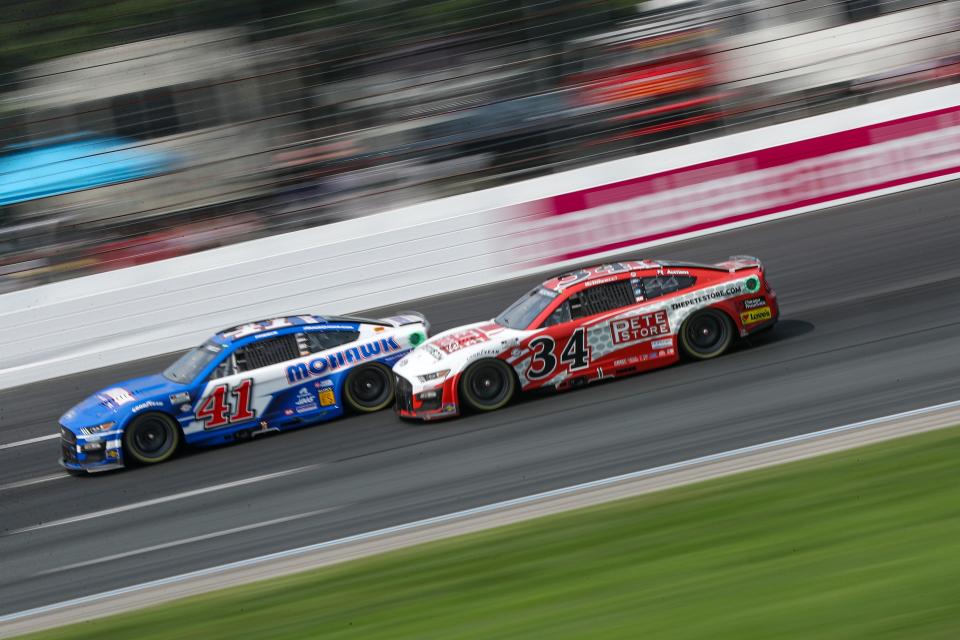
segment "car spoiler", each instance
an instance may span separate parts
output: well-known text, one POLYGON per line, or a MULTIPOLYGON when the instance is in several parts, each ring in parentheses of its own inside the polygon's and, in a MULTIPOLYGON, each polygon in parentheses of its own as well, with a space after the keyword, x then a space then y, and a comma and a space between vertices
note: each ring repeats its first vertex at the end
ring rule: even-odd
POLYGON ((744 269, 759 269, 762 274, 763 266, 761 261, 756 257, 745 255, 729 256, 726 261, 718 263, 715 265, 732 273, 744 269))
POLYGON ((656 260, 655 263, 663 267, 674 268, 685 268, 704 269, 718 271, 730 272, 731 273, 743 269, 759 268, 762 273, 763 267, 761 261, 756 257, 744 255, 729 256, 726 261, 721 262, 714 264, 708 264, 684 261, 662 260, 656 260))
POLYGON ((429 323, 423 315, 417 312, 409 311, 402 311, 398 315, 377 319, 373 319, 355 316, 344 315, 338 316, 323 316, 328 322, 352 322, 394 327, 399 327, 414 324, 424 324, 427 329, 429 329, 429 323))
POLYGON ((402 311, 397 315, 381 319, 381 320, 392 324, 392 326, 398 327, 413 324, 423 324, 429 331, 429 323, 424 315, 413 311, 402 311))

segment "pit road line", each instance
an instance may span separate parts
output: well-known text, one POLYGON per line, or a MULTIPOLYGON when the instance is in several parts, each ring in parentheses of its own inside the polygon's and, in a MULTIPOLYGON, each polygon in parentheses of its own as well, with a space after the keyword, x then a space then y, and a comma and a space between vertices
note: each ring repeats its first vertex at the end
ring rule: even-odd
POLYGON ((303 571, 453 536, 470 533, 560 512, 825 454, 873 443, 960 424, 960 401, 954 401, 691 459, 378 530, 191 572, 0 616, 0 638, 12 636, 115 614, 223 588, 303 571))

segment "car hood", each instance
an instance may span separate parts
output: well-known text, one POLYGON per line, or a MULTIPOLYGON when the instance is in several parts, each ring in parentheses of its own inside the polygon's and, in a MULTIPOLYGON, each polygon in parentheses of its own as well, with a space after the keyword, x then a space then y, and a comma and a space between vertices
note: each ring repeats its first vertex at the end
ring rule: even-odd
POLYGON ((397 372, 408 377, 422 375, 449 368, 456 373, 470 362, 482 357, 496 357, 517 343, 526 332, 510 329, 491 321, 484 321, 459 327, 437 334, 405 356, 394 368, 397 372))
POLYGON ((144 403, 151 402, 148 406, 157 408, 171 404, 169 395, 187 390, 186 385, 174 382, 158 374, 125 381, 92 394, 65 413, 60 419, 60 423, 74 431, 80 428, 92 426, 113 420, 119 422, 136 411, 145 408, 144 403))

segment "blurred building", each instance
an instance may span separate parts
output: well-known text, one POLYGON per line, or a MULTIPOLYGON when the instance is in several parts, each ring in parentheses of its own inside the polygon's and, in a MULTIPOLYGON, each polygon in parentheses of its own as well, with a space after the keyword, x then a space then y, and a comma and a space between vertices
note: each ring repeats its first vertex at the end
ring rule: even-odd
MULTIPOLYGON (((274 121, 266 128, 259 122, 265 110, 253 51, 246 43, 243 30, 217 30, 176 35, 98 50, 49 61, 24 70, 20 89, 4 98, 5 110, 17 113, 21 137, 37 143, 79 134, 93 139, 111 139, 129 155, 162 151, 178 161, 160 174, 94 188, 75 189, 59 195, 26 200, 16 205, 15 218, 26 219, 56 211, 68 211, 85 221, 126 219, 153 216, 248 198, 262 191, 268 182, 269 155, 281 123, 274 121)), ((93 155, 109 165, 111 158, 93 155)))
POLYGON ((960 10, 955 2, 932 2, 920 0, 850 0, 826 3, 818 0, 785 3, 774 0, 747 0, 741 4, 735 31, 725 36, 715 55, 719 80, 731 94, 734 113, 752 122, 770 115, 788 115, 792 112, 808 113, 818 105, 844 99, 881 98, 893 91, 915 90, 919 84, 946 81, 956 72, 950 59, 960 51, 960 34, 957 30, 960 10))
POLYGON ((463 12, 430 11, 430 2, 405 4, 391 15, 373 3, 306 9, 277 20, 264 18, 237 28, 187 32, 60 58, 22 69, 16 90, 0 97, 0 291, 92 271, 127 266, 267 234, 291 230, 702 139, 955 81, 960 76, 959 3, 943 0, 651 0, 638 3, 604 0, 588 3, 526 2, 464 3, 463 12))

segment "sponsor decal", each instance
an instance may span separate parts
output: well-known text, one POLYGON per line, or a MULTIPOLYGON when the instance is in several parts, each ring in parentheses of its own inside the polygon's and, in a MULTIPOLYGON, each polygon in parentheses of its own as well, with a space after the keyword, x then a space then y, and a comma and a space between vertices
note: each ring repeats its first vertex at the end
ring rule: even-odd
POLYGON ((432 344, 426 343, 428 344, 423 345, 423 349, 436 360, 440 360, 444 357, 444 353, 442 351, 432 344))
POLYGON ((133 407, 131 411, 135 413, 148 408, 158 408, 163 406, 163 403, 156 401, 151 400, 139 404, 133 407))
POLYGON ((319 396, 321 406, 325 407, 335 405, 335 395, 333 390, 329 388, 320 391, 319 396))
POLYGON ((426 335, 423 333, 418 331, 411 334, 408 339, 411 345, 411 346, 415 347, 422 343, 426 340, 426 335))
POLYGON ((612 282, 616 281, 620 278, 617 276, 610 276, 592 280, 585 283, 585 288, 589 288, 595 286, 612 282))
MULTIPOLYGON (((337 331, 354 331, 358 328, 354 325, 344 325, 340 324, 334 325, 327 324, 325 325, 320 325, 304 326, 299 329, 308 332, 337 331)), ((381 331, 384 328, 380 327, 381 331)))
POLYGON ((441 350, 448 354, 454 353, 470 346, 488 341, 489 337, 486 333, 478 329, 471 329, 453 334, 435 340, 431 343, 441 350))
POLYGON ((313 411, 318 409, 318 398, 310 390, 305 387, 301 387, 297 395, 295 402, 295 410, 297 414, 313 411))
POLYGON ((292 416, 294 413, 293 409, 292 409, 286 408, 288 409, 284 409, 284 415, 288 416, 292 416))
POLYGON ((99 394, 100 398, 119 406, 135 401, 133 395, 128 391, 122 388, 111 388, 99 394))
POLYGON ((746 285, 747 291, 752 292, 758 291, 760 287, 760 283, 759 279, 755 276, 750 276, 746 281, 746 285))
POLYGON ((672 339, 663 339, 659 340, 655 340, 651 342, 651 348, 656 350, 657 349, 664 349, 668 348, 672 346, 672 339))
POLYGON ((614 344, 630 342, 654 336, 665 335, 670 333, 669 321, 665 309, 655 312, 612 321, 610 325, 611 336, 614 344))
POLYGON ((745 300, 743 304, 745 309, 755 309, 759 307, 763 306, 767 304, 765 298, 761 297, 757 298, 753 298, 745 300))
POLYGON ((743 292, 743 288, 738 285, 719 290, 706 292, 689 299, 676 302, 671 305, 671 310, 677 310, 696 305, 731 296, 739 295, 743 292))
POLYGON ((316 357, 306 362, 301 362, 286 367, 286 375, 288 382, 293 383, 305 380, 311 377, 324 375, 329 372, 349 365, 358 363, 394 352, 403 350, 395 337, 381 339, 355 347, 351 347, 331 354, 316 357))
POLYGON ((773 316, 769 306, 765 306, 760 308, 746 311, 741 313, 741 320, 743 324, 752 324, 769 320, 771 320, 773 316))
POLYGON ((178 404, 189 403, 191 399, 189 392, 178 392, 180 393, 171 394, 169 397, 171 404, 178 404))

